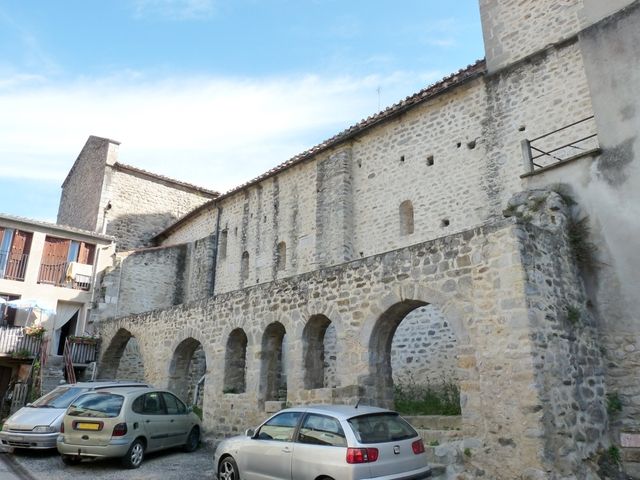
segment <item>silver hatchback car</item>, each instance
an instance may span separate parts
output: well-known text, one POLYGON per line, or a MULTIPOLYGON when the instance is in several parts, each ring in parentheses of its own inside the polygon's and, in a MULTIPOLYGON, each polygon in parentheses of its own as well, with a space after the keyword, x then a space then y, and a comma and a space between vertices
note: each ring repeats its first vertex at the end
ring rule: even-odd
POLYGON ((78 463, 84 458, 96 458, 119 457, 126 468, 136 468, 141 466, 145 453, 178 446, 189 452, 196 450, 200 440, 200 418, 171 392, 149 388, 121 388, 100 391, 82 395, 71 403, 63 420, 61 432, 57 440, 57 448, 62 457, 63 462, 70 465, 78 463))
POLYGON ((60 385, 47 394, 21 408, 5 421, 0 432, 0 442, 6 447, 33 449, 55 449, 57 439, 66 409, 75 398, 84 393, 111 388, 122 388, 135 386, 142 387, 148 386, 147 384, 127 381, 98 381, 60 385))
POLYGON ((223 440, 217 447, 214 457, 214 464, 219 480, 255 480, 259 479, 314 480, 320 478, 324 480, 419 480, 429 478, 431 474, 421 437, 406 421, 393 411, 369 406, 322 405, 285 409, 270 418, 254 431, 248 429, 245 435, 223 440))

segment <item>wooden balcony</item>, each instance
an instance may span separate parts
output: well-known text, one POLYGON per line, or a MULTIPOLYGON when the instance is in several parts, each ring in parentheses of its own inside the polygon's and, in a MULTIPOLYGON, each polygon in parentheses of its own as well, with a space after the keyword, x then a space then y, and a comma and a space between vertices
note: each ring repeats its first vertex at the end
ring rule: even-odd
POLYGON ((0 279, 3 279, 19 281, 24 281, 29 255, 27 254, 14 254, 4 251, 0 253, 0 279))

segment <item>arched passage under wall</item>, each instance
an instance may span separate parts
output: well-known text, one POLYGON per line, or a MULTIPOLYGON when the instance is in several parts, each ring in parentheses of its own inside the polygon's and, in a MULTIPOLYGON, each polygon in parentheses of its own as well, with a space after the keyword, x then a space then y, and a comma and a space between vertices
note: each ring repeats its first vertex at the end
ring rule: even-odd
POLYGON ((435 409, 447 414, 458 414, 460 409, 458 381, 459 377, 457 363, 457 341, 453 329, 440 309, 423 301, 413 300, 404 300, 393 305, 380 316, 372 331, 369 343, 369 355, 370 379, 367 383, 367 396, 376 404, 390 408, 400 409, 400 401, 405 407, 424 409, 423 414, 428 414, 429 409, 435 409))
POLYGON ((223 393, 244 393, 246 389, 246 352, 248 340, 245 331, 240 328, 235 328, 229 335, 227 342, 225 356, 225 367, 224 374, 223 393))
POLYGON ((204 383, 204 377, 207 368, 206 361, 206 356, 201 343, 196 339, 189 337, 180 342, 174 351, 169 370, 169 390, 175 393, 189 405, 197 405, 202 407, 203 403, 204 383))
POLYGON ((103 353, 98 372, 99 377, 103 379, 113 379, 139 381, 145 381, 144 366, 143 358, 136 338, 131 332, 124 328, 120 328, 116 333, 103 353))
POLYGON ((302 336, 303 340, 304 361, 304 388, 309 389, 332 387, 336 386, 335 368, 336 358, 336 351, 337 345, 336 340, 335 327, 329 319, 323 315, 314 315, 309 320, 305 326, 302 336))
POLYGON ((283 345, 286 333, 284 326, 279 322, 273 322, 267 326, 262 338, 261 353, 260 386, 260 397, 266 401, 286 401, 287 393, 287 382, 285 370, 283 350, 283 345))

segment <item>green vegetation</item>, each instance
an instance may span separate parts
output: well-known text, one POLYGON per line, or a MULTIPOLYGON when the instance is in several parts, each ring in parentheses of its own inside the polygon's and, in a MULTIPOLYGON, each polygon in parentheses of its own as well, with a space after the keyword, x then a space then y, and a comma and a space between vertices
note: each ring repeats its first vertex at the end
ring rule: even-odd
POLYGON ((597 247, 592 243, 588 239, 590 235, 590 229, 588 216, 581 219, 570 219, 568 225, 568 230, 569 242, 574 259, 579 266, 586 268, 592 268, 596 266, 595 255, 597 251, 597 247))
POLYGON ((199 420, 203 420, 203 411, 201 407, 197 405, 193 405, 192 408, 193 412, 201 419, 199 420))
POLYGON ((612 415, 618 412, 622 411, 622 403, 620 398, 617 392, 613 392, 606 395, 607 401, 607 412, 612 415))
POLYGON ((439 446, 440 444, 438 440, 433 440, 429 442, 429 446, 436 447, 434 446, 439 446))
POLYGON ((394 388, 394 394, 395 408, 399 413, 407 415, 461 415, 460 398, 460 393, 458 385, 451 381, 443 379, 439 385, 433 386, 427 380, 427 384, 417 384, 412 378, 406 383, 398 383, 394 388))
POLYGON ((578 307, 572 306, 567 306, 566 308, 567 316, 567 320, 573 325, 575 325, 579 323, 581 316, 580 310, 578 307))
POLYGON ((464 455, 467 457, 471 457, 472 455, 471 449, 469 448, 465 448, 464 451, 464 455))
POLYGON ((619 464, 621 460, 621 455, 620 451, 618 447, 614 445, 611 445, 607 451, 607 456, 609 461, 614 464, 619 464))

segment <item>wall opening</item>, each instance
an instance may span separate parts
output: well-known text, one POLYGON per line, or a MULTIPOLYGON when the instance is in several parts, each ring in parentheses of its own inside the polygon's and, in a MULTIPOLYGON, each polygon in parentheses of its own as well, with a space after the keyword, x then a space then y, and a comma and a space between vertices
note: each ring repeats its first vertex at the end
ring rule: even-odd
POLYGON ((304 379, 304 388, 308 389, 323 388, 332 388, 336 386, 336 375, 337 341, 335 327, 329 319, 323 315, 315 315, 310 318, 303 331, 304 379))
POLYGON ((121 328, 112 339, 109 345, 105 350, 100 363, 99 373, 100 378, 137 381, 141 382, 145 381, 144 364, 137 339, 127 329, 121 328))
POLYGON ((246 251, 242 253, 240 271, 241 279, 245 280, 248 278, 249 274, 249 253, 246 251))
POLYGON ((369 347, 369 356, 372 387, 369 394, 374 403, 384 407, 397 409, 402 413, 410 415, 460 415, 459 376, 457 362, 457 340, 451 325, 440 309, 433 305, 414 300, 405 300, 394 305, 381 315, 372 332, 369 347))
POLYGON ((232 331, 228 337, 225 356, 225 365, 223 389, 223 393, 234 393, 232 394, 244 393, 246 389, 246 361, 247 337, 243 329, 237 328, 232 331))
POLYGON ((400 227, 400 235, 411 235, 414 231, 414 212, 412 203, 410 200, 406 200, 401 203, 399 207, 400 227))
POLYGON ((277 248, 276 259, 277 271, 281 271, 285 270, 286 266, 286 243, 283 241, 278 243, 277 248))
POLYGON ((226 260, 227 252, 228 231, 229 230, 225 229, 220 232, 219 254, 219 258, 224 260, 225 258, 226 260))
POLYGON ((267 327, 263 335, 261 349, 260 393, 261 397, 264 401, 286 401, 287 395, 287 385, 283 352, 283 344, 285 340, 286 331, 283 325, 278 322, 274 322, 267 327))
POLYGON ((196 405, 202 408, 205 382, 204 377, 207 369, 205 352, 200 342, 190 337, 181 342, 176 348, 173 354, 169 369, 169 377, 168 388, 182 399, 189 405, 196 405))

